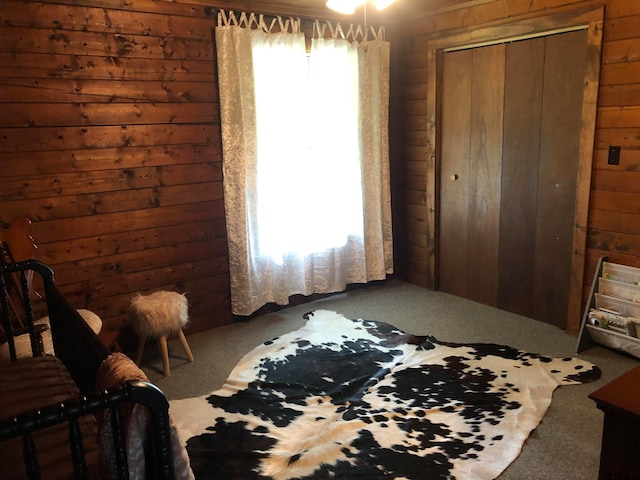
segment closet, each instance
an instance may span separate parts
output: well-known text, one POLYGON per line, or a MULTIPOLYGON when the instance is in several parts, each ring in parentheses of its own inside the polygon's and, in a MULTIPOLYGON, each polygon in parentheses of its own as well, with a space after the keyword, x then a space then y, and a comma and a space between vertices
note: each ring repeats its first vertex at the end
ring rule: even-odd
POLYGON ((440 149, 438 239, 438 284, 440 290, 565 328, 568 308, 582 122, 583 86, 587 61, 587 30, 583 29, 503 43, 443 52, 440 88, 440 149))

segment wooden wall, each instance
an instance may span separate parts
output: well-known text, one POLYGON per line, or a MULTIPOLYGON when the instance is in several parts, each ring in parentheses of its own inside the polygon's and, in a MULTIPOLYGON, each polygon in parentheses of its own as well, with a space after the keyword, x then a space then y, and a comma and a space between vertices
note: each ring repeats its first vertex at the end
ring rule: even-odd
MULTIPOLYGON (((427 196, 435 194, 425 190, 429 168, 427 150, 427 71, 426 43, 429 39, 448 32, 480 29, 489 23, 525 15, 547 15, 551 10, 591 5, 605 5, 604 38, 588 226, 584 294, 585 301, 598 258, 606 255, 612 261, 640 267, 640 2, 625 0, 608 0, 601 2, 557 0, 511 0, 507 2, 499 0, 456 11, 406 22, 392 32, 392 55, 396 64, 392 74, 392 153, 394 217, 397 269, 405 279, 419 285, 427 285, 427 257, 433 253, 427 249, 427 196), (609 145, 620 145, 622 150, 619 166, 607 166, 607 150, 609 145)), ((579 319, 569 319, 570 331, 576 332, 579 319)))
POLYGON ((231 322, 227 251, 221 177, 221 147, 211 12, 205 6, 150 0, 80 0, 27 2, 20 0, 0 1, 0 223, 6 224, 19 215, 33 219, 32 235, 39 246, 39 258, 53 267, 57 282, 76 308, 90 308, 113 326, 126 319, 127 304, 134 293, 166 289, 186 292, 191 306, 191 332, 231 322))
MULTIPOLYGON (((0 17, 0 227, 20 214, 33 219, 33 235, 40 247, 40 258, 55 269, 58 283, 76 307, 93 309, 110 325, 123 321, 132 294, 167 288, 186 292, 191 303, 192 332, 231 322, 227 251, 222 193, 220 133, 212 13, 207 4, 247 7, 258 2, 225 2, 210 0, 1 0, 0 17)), ((640 1, 606 0, 605 38, 589 228, 586 277, 590 279, 598 256, 607 254, 614 261, 640 266, 640 1), (621 165, 617 167, 606 166, 606 147, 611 144, 622 146, 621 165)), ((491 21, 588 2, 574 0, 482 0, 476 6, 432 16, 427 12, 412 12, 410 21, 390 22, 386 30, 392 43, 392 82, 391 135, 396 268, 410 282, 425 285, 427 252, 425 245, 426 192, 426 57, 423 47, 430 36, 458 28, 476 29, 491 21)))

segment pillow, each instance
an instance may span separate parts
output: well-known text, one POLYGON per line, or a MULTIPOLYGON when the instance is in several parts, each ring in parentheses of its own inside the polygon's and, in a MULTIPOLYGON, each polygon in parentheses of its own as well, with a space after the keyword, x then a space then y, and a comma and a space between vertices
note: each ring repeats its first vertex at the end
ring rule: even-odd
MULTIPOLYGON (((143 405, 126 402, 121 405, 120 410, 124 432, 129 476, 130 480, 142 480, 146 479, 145 456, 146 437, 149 427, 149 412, 143 405)), ((97 373, 96 387, 98 391, 108 388, 123 385, 126 380, 137 380, 148 381, 147 376, 132 360, 123 353, 118 352, 112 354, 103 361, 97 373)), ((103 415, 97 415, 98 425, 98 442, 101 448, 103 475, 105 479, 117 479, 117 471, 112 436, 110 409, 106 409, 103 415)), ((174 422, 169 418, 175 478, 179 480, 189 480, 194 479, 186 450, 179 440, 174 422)))

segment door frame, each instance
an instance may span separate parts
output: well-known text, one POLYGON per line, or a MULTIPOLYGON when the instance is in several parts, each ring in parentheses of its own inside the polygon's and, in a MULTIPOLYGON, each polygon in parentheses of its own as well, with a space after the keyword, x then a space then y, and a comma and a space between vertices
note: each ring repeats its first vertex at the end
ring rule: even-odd
POLYGON ((439 224, 439 193, 441 150, 440 126, 441 122, 441 97, 443 56, 445 52, 497 44, 578 30, 587 30, 587 55, 584 84, 577 178, 568 309, 567 314, 567 332, 578 333, 581 315, 588 217, 600 71, 604 14, 604 6, 590 2, 587 6, 556 9, 551 13, 535 14, 488 23, 481 28, 466 28, 443 36, 430 39, 428 43, 427 58, 427 167, 426 185, 427 235, 427 288, 438 290, 439 224))

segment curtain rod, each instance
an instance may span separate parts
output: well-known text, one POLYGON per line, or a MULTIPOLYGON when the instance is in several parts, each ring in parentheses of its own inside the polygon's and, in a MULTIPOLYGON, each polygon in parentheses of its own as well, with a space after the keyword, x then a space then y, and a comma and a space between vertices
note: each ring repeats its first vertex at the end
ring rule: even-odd
MULTIPOLYGON (((316 22, 328 25, 330 29, 334 28, 334 24, 340 26, 343 24, 350 26, 349 31, 355 26, 356 30, 360 30, 360 34, 365 42, 369 40, 369 35, 373 35, 373 38, 384 38, 386 30, 384 26, 375 26, 367 23, 366 13, 365 12, 364 23, 353 22, 351 21, 346 22, 334 17, 314 18, 302 16, 271 13, 262 13, 249 10, 209 6, 204 10, 208 16, 215 17, 216 13, 223 11, 249 15, 261 16, 267 19, 292 19, 299 20, 301 26, 309 27, 313 28, 316 22)), ((357 33, 353 32, 354 38, 357 33)))
MULTIPOLYGON (((309 16, 280 13, 274 13, 258 12, 250 10, 246 10, 241 8, 226 8, 220 7, 208 6, 204 9, 207 16, 215 16, 217 12, 222 10, 225 11, 244 12, 248 14, 263 15, 264 17, 271 18, 281 17, 298 19, 305 22, 313 23, 318 20, 323 21, 343 22, 346 20, 340 20, 338 17, 329 15, 327 16, 321 16, 314 18, 309 16)), ((350 24, 354 22, 346 22, 350 24)))
POLYGON ((205 13, 209 16, 214 17, 218 11, 230 11, 258 15, 262 15, 267 18, 274 18, 278 17, 299 19, 301 22, 313 24, 317 21, 326 22, 330 22, 348 24, 360 24, 368 29, 372 29, 377 30, 384 26, 369 24, 365 12, 365 16, 362 23, 358 21, 355 22, 335 15, 320 16, 315 18, 303 15, 296 15, 280 13, 268 13, 242 9, 243 8, 228 8, 212 6, 207 6, 205 9, 205 13))

